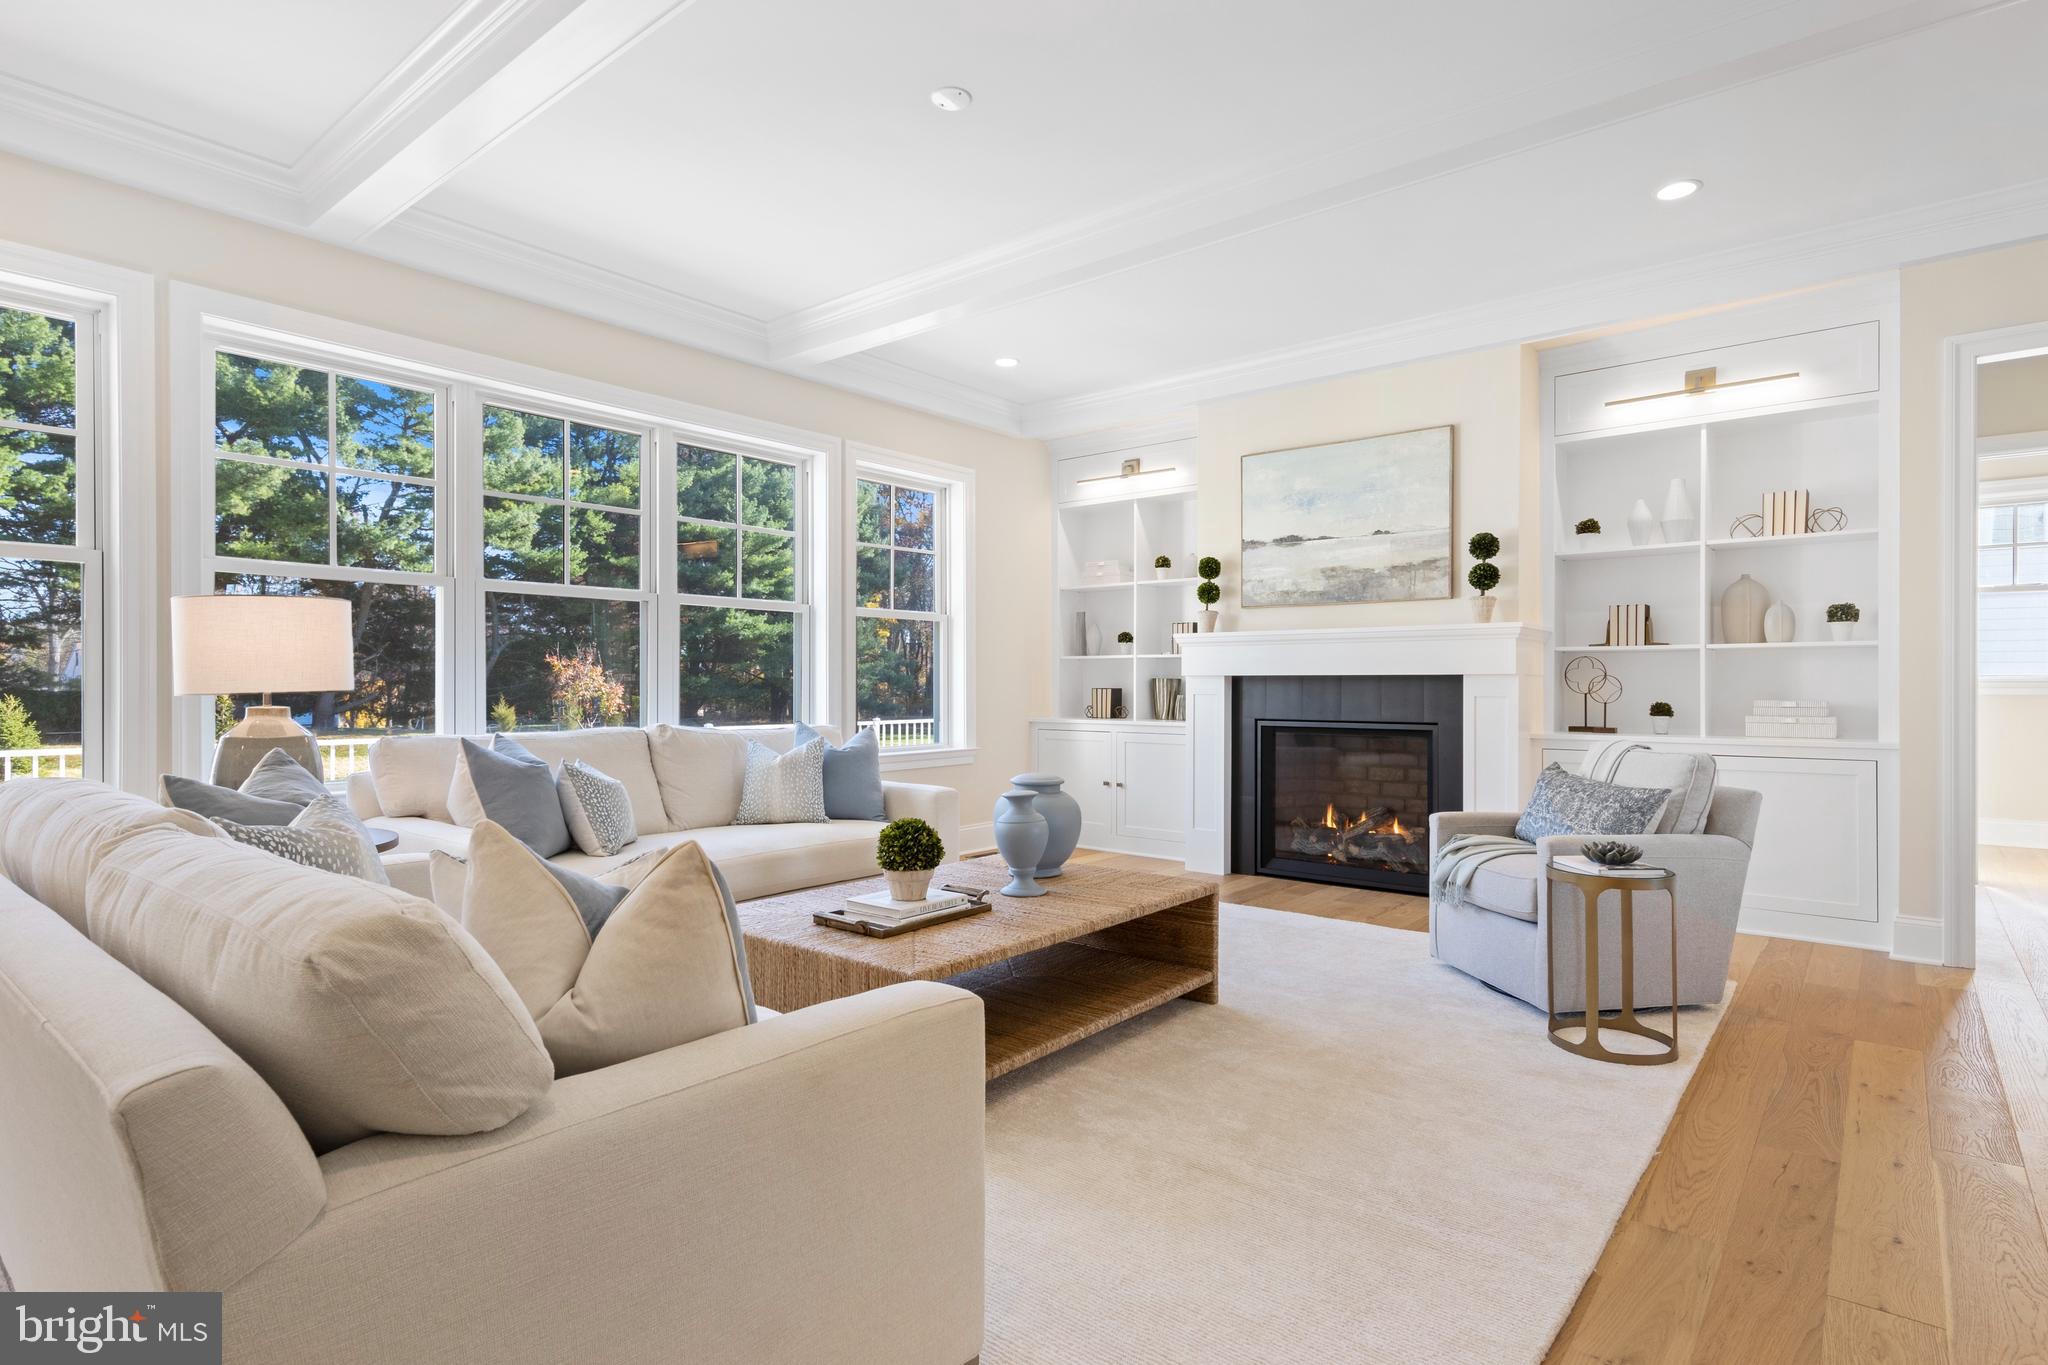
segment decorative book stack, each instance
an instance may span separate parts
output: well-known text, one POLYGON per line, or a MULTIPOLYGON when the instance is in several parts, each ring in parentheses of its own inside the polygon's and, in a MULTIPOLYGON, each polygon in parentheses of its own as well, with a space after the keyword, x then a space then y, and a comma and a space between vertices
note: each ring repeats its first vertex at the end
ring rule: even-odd
POLYGON ((1654 638, 1650 605, 1642 603, 1611 605, 1608 610, 1607 633, 1603 644, 1610 646, 1647 645, 1658 643, 1654 638))
POLYGON ((1838 719, 1832 716, 1829 704, 1821 701, 1785 700, 1758 700, 1753 702, 1750 715, 1745 718, 1745 736, 1752 738, 1781 739, 1836 739, 1838 730, 1838 719))
POLYGON ((1806 534, 1811 509, 1809 491, 1804 489, 1772 491, 1765 494, 1762 513, 1763 535, 1769 536, 1806 534))

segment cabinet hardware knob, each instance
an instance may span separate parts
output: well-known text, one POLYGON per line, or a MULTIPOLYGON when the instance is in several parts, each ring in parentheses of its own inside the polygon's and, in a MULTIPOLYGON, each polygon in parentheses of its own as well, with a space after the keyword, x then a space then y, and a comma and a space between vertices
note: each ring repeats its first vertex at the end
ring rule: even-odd
POLYGON ((1109 787, 1113 785, 1110 780, 1106 779, 1102 781, 1102 786, 1109 787))

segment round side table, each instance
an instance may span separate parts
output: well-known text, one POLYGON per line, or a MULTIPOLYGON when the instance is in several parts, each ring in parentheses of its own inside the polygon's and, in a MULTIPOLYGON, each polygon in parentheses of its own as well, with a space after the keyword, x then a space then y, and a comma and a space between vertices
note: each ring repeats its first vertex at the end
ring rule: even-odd
POLYGON ((396 849, 401 837, 398 831, 381 826, 369 825, 368 828, 372 837, 374 850, 380 854, 396 849))
POLYGON ((1555 973, 1555 914, 1546 917, 1547 1031, 1552 1044, 1580 1056, 1625 1065, 1658 1065, 1677 1060, 1676 874, 1595 875, 1560 866, 1553 860, 1546 864, 1545 875, 1553 883, 1563 883, 1579 889, 1584 905, 1585 1007, 1582 1015, 1560 1016, 1556 1010, 1555 973), (1673 992, 1671 1030, 1668 1034, 1641 1021, 1635 1013, 1633 895, 1634 891, 1665 891, 1672 899, 1670 957, 1673 992), (1604 1022, 1600 1016, 1599 897, 1608 890, 1619 893, 1621 1000, 1618 1018, 1604 1022), (1600 1044, 1601 1028, 1638 1035, 1667 1045, 1657 1052, 1617 1052, 1600 1044), (1576 1043, 1561 1036, 1559 1029, 1583 1025, 1584 1038, 1576 1043))

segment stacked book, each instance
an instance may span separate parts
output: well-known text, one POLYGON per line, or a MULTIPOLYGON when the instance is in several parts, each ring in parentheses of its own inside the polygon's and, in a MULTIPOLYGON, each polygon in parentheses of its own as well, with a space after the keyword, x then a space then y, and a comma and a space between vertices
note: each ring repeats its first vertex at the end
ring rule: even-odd
POLYGON ((1552 866, 1583 875, 1611 877, 1638 877, 1653 878, 1671 875, 1668 869, 1638 863, 1622 865, 1600 864, 1581 854, 1556 855, 1552 859, 1552 866))
POLYGON ((1763 536, 1806 534, 1811 509, 1809 491, 1804 489, 1771 491, 1765 494, 1762 507, 1763 536))
POLYGON ((885 891, 847 898, 845 914, 851 919, 864 920, 885 926, 897 925, 954 909, 968 904, 976 898, 969 895, 933 887, 922 900, 896 900, 885 891))
POLYGON ((1655 643, 1650 605, 1642 603, 1611 605, 1608 610, 1607 633, 1603 643, 1610 646, 1650 645, 1655 643))
POLYGON ((1745 718, 1745 737, 1773 739, 1836 739, 1838 722, 1826 702, 1799 700, 1758 700, 1753 702, 1750 715, 1745 718))

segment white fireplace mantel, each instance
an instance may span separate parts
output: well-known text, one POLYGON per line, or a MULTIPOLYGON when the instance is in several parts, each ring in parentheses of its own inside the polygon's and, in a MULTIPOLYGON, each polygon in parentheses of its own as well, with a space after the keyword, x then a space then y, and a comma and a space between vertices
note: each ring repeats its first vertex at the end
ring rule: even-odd
POLYGON ((1186 860, 1189 870, 1221 874, 1230 871, 1231 680, 1236 677, 1454 675, 1463 677, 1463 789, 1466 809, 1519 809, 1531 785, 1549 632, 1516 622, 1229 632, 1179 636, 1190 738, 1192 805, 1186 860))

